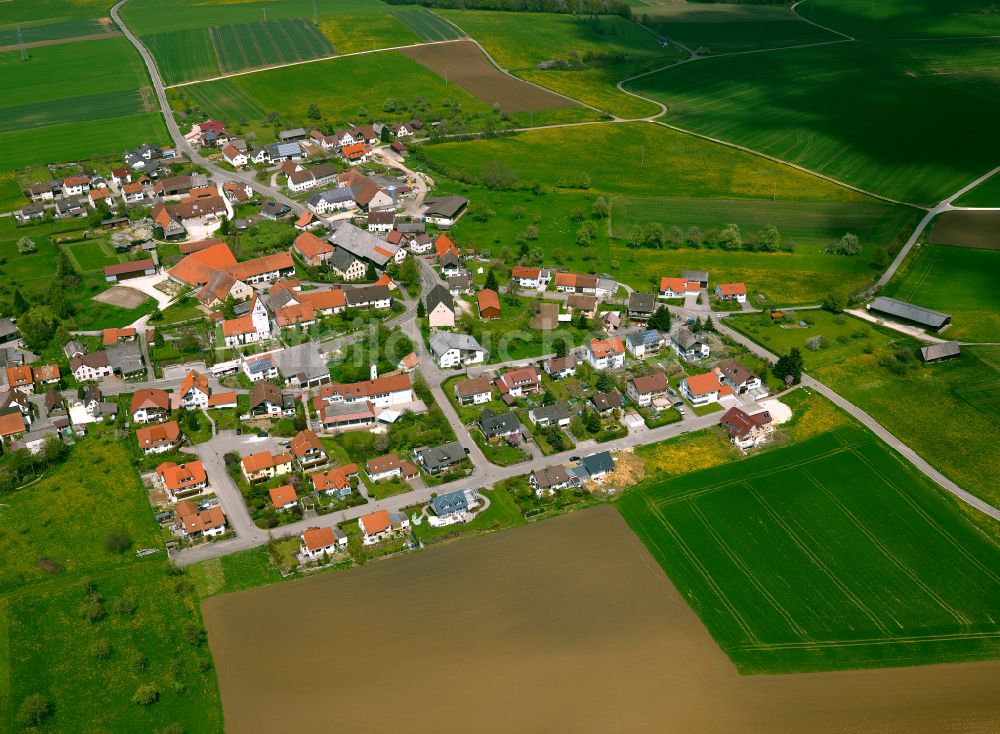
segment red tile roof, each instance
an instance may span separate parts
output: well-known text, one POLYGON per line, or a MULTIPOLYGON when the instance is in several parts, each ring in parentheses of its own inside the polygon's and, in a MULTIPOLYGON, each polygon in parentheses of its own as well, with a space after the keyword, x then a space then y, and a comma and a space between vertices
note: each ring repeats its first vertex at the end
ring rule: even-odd
POLYGON ((622 340, 617 338, 613 338, 605 340, 592 339, 590 347, 596 358, 603 358, 611 355, 624 354, 624 346, 622 340))
POLYGON ((167 410, 169 406, 169 396, 167 392, 159 389, 143 388, 134 391, 130 406, 130 412, 134 414, 137 410, 154 408, 163 410, 167 410))
POLYGON ((373 535, 388 529, 391 525, 389 514, 387 510, 381 510, 365 515, 360 518, 364 531, 366 535, 373 535))
POLYGON ((336 538, 334 533, 332 527, 312 527, 303 532, 303 544, 308 551, 314 551, 332 546, 336 544, 336 538))
POLYGON ((744 283, 730 283, 728 284, 718 284, 718 288, 723 296, 730 295, 744 295, 747 293, 747 289, 744 283))
POLYGON ((26 429, 22 414, 17 410, 0 415, 0 437, 4 437, 16 435, 25 431, 26 429))
POLYGON ((136 436, 140 447, 144 449, 162 446, 175 443, 180 436, 180 430, 176 421, 171 421, 166 423, 157 425, 140 428, 136 430, 136 436))
POLYGON ((156 468, 156 472, 162 479, 167 490, 173 492, 202 484, 206 481, 207 476, 201 460, 193 460, 179 465, 173 462, 164 462, 156 468))
POLYGON ((269 494, 271 501, 275 508, 281 508, 291 503, 298 501, 297 493, 291 485, 286 484, 279 487, 270 489, 269 494))

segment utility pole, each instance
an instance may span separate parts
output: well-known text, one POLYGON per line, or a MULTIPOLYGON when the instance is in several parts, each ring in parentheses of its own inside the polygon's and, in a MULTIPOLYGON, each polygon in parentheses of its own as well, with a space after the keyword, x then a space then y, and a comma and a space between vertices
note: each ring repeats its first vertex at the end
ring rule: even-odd
POLYGON ((29 60, 29 56, 26 49, 23 38, 23 35, 19 24, 18 23, 16 30, 20 52, 22 62, 29 60))
POLYGON ((446 84, 448 84, 448 72, 447 68, 445 68, 443 69, 444 73, 444 79, 446 84))

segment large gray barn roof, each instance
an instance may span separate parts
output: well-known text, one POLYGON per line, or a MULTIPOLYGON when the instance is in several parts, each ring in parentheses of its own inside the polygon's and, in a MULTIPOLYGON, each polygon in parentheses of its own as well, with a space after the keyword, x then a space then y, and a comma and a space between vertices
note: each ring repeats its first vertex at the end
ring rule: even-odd
POLYGON ((945 325, 951 319, 950 315, 938 312, 895 299, 886 297, 878 297, 867 307, 872 310, 933 328, 938 329, 945 325))

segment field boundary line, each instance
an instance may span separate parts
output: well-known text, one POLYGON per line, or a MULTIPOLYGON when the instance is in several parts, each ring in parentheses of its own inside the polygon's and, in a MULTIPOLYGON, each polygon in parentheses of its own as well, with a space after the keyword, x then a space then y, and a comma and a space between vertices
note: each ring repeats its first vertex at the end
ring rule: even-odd
POLYGON ((817 556, 788 524, 754 488, 748 487, 750 493, 761 505, 779 527, 783 529, 791 541, 816 568, 828 578, 839 589, 846 599, 850 600, 861 612, 871 620, 873 624, 887 636, 891 635, 888 628, 858 596, 817 556))
POLYGON ((916 586, 922 590, 944 610, 953 616, 958 623, 965 626, 971 626, 973 622, 952 606, 920 579, 918 575, 886 547, 870 530, 860 522, 855 514, 831 492, 825 487, 808 472, 804 472, 806 478, 840 510, 850 521, 873 545, 889 562, 905 574, 916 586))
POLYGON ((849 35, 828 27, 806 18, 798 12, 797 7, 805 0, 797 0, 789 8, 793 14, 803 21, 809 24, 840 36, 848 40, 856 41, 857 39, 849 35))
MULTIPOLYGON (((700 561, 677 531, 656 506, 651 503, 647 494, 643 493, 643 498, 652 516, 656 518, 674 541, 677 547, 689 563, 693 567, 699 572, 701 578, 711 589, 720 603, 728 609, 732 618, 743 631, 746 638, 755 644, 762 644, 756 633, 736 607, 728 598, 700 561)), ((670 553, 666 553, 653 537, 647 536, 646 540, 654 545, 660 552, 663 557, 669 557, 670 553)))
POLYGON ((803 649, 831 649, 866 646, 920 644, 932 642, 971 640, 989 640, 1000 639, 1000 631, 941 633, 925 635, 910 635, 899 637, 859 638, 842 640, 816 641, 812 643, 804 642, 775 643, 774 645, 744 645, 737 648, 744 651, 776 652, 788 650, 803 649))
POLYGON ((754 587, 763 598, 767 600, 779 615, 784 619, 795 634, 804 639, 808 639, 807 632, 760 581, 752 572, 751 568, 729 546, 697 505, 693 502, 689 502, 688 505, 692 513, 715 541, 718 547, 747 578, 750 585, 754 587))

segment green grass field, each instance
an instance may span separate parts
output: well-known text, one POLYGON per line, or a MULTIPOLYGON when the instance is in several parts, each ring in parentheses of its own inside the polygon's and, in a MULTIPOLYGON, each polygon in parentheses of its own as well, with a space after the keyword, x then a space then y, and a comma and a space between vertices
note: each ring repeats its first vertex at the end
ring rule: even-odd
POLYGON ((0 695, 0 729, 13 732, 17 710, 26 696, 41 692, 53 704, 53 713, 43 731, 91 732, 95 720, 114 731, 152 731, 178 721, 188 731, 222 732, 219 697, 207 647, 195 637, 195 645, 184 638, 185 625, 201 628, 193 591, 182 579, 167 576, 161 537, 143 489, 123 445, 109 436, 88 438, 73 449, 69 459, 46 479, 4 496, 4 531, 0 538, 0 550, 5 560, 0 575, 0 608, 9 648, 9 668, 3 677, 10 695, 0 695), (122 530, 132 539, 132 548, 160 548, 159 555, 137 560, 132 550, 114 554, 104 548, 104 536, 112 529, 122 530), (81 610, 89 603, 82 581, 89 576, 103 600, 106 616, 93 622, 82 619, 81 610), (139 685, 149 683, 159 689, 159 702, 140 707, 130 700, 139 685), (109 656, 99 659, 93 650, 101 639, 110 644, 109 656), (137 653, 146 657, 141 669, 133 659, 137 653))
POLYGON ((165 85, 184 81, 211 77, 221 75, 221 70, 209 28, 168 31, 143 36, 141 40, 154 57, 165 85))
POLYGON ((704 55, 782 48, 795 45, 828 42, 841 37, 804 21, 788 8, 745 4, 684 4, 671 6, 659 6, 637 10, 636 15, 651 29, 704 55))
POLYGON ((106 0, 76 0, 69 2, 62 0, 11 0, 0 4, 0 25, 4 26, 37 24, 41 25, 68 22, 78 22, 84 19, 92 19, 106 16, 108 5, 106 0))
POLYGON ((319 24, 324 34, 330 41, 337 54, 345 54, 419 43, 421 39, 412 29, 398 18, 386 6, 385 10, 373 12, 364 11, 360 12, 340 13, 320 19, 319 24))
POLYGON ((913 249, 904 267, 884 289, 883 294, 952 314, 952 324, 945 333, 948 338, 967 341, 1000 342, 1000 307, 992 296, 992 287, 1000 278, 1000 251, 937 245, 926 245, 913 249))
POLYGON ((29 62, 21 62, 16 52, 0 53, 0 75, 5 81, 5 93, 0 102, 0 158, 9 169, 30 164, 77 160, 121 151, 144 141, 166 142, 166 130, 158 112, 146 112, 138 90, 148 84, 140 58, 124 38, 115 37, 104 40, 36 47, 29 62), (79 63, 82 54, 88 63, 79 63))
POLYGON ((850 43, 699 61, 636 80, 629 88, 665 102, 672 110, 664 120, 670 124, 764 152, 893 199, 921 204, 933 204, 984 172, 1000 152, 1000 144, 988 121, 1000 113, 1000 52, 992 42, 975 40, 928 43, 850 43))
POLYGON ((666 65, 682 57, 676 49, 659 47, 654 36, 634 22, 613 15, 578 20, 571 16, 553 14, 439 10, 440 15, 450 20, 482 44, 498 64, 516 75, 594 106, 611 114, 631 118, 657 114, 657 106, 621 93, 614 87, 618 81, 655 67, 666 65), (545 61, 574 62, 572 70, 537 70, 536 66, 545 61))
POLYGON ((955 504, 860 426, 851 426, 740 462, 652 484, 621 498, 618 508, 742 673, 778 673, 990 659, 1000 654, 1000 631, 993 611, 1000 600, 1000 548, 961 516, 955 504))
POLYGON ((224 74, 262 66, 299 61, 333 54, 333 48, 310 19, 298 18, 213 27, 210 31, 213 43, 218 54, 221 68, 224 74))
POLYGON ((965 194, 954 202, 956 206, 975 207, 996 207, 1000 206, 1000 175, 994 175, 981 184, 965 194))
POLYGON ((421 41, 430 42, 456 39, 462 37, 462 33, 453 25, 445 20, 439 15, 423 7, 401 9, 392 11, 392 15, 408 27, 419 37, 421 41))
POLYGON ((926 38, 933 39, 976 36, 1000 36, 1000 16, 995 12, 982 12, 993 7, 978 0, 926 0, 916 3, 905 0, 883 0, 873 3, 868 0, 806 0, 797 8, 800 15, 815 22, 862 39, 926 38))
MULTIPOLYGON (((21 24, 22 37, 25 43, 31 43, 71 39, 76 37, 100 34, 105 32, 104 26, 95 19, 80 18, 73 20, 51 23, 43 21, 21 24)), ((0 46, 16 45, 18 41, 16 26, 12 27, 0 27, 0 46)))
POLYGON ((961 357, 947 362, 924 366, 913 363, 903 376, 886 368, 880 363, 887 358, 892 361, 895 348, 885 347, 868 354, 861 352, 814 370, 810 373, 862 409, 940 471, 964 488, 995 505, 1000 504, 1000 490, 995 479, 1000 473, 1000 457, 992 437, 1000 412, 1000 347, 963 347, 961 357))

